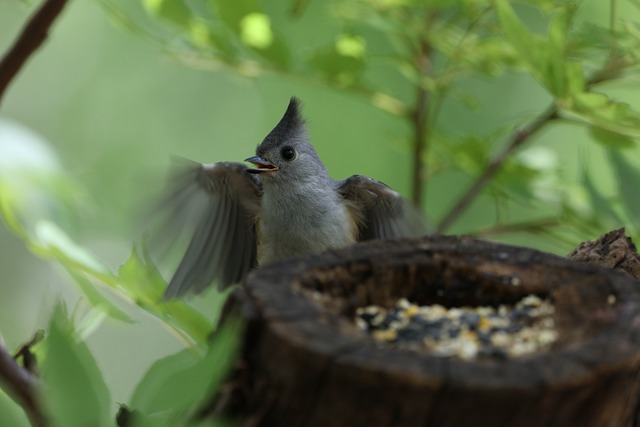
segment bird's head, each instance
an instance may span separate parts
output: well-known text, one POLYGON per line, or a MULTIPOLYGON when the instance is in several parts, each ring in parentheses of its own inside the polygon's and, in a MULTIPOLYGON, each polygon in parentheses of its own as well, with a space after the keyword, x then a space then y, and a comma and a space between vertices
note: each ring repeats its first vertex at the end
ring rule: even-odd
POLYGON ((298 98, 292 97, 285 113, 280 121, 258 146, 256 150, 256 155, 245 160, 257 166, 247 171, 258 174, 263 183, 280 183, 296 181, 306 181, 311 179, 328 177, 327 171, 310 142, 305 129, 305 122, 299 111, 300 105, 298 98))

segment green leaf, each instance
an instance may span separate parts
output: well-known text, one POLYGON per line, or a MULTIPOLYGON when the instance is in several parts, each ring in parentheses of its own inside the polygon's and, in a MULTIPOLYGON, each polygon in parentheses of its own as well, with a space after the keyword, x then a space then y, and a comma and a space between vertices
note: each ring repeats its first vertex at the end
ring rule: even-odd
POLYGON ((187 30, 188 38, 198 49, 206 49, 212 45, 212 38, 209 29, 208 25, 204 22, 198 19, 194 19, 189 22, 187 30))
POLYGON ((228 318, 214 335, 207 352, 203 357, 196 357, 189 348, 159 360, 152 365, 134 391, 130 406, 135 410, 138 410, 147 415, 164 414, 169 418, 195 408, 202 402, 210 399, 227 375, 234 361, 242 332, 242 324, 238 318, 228 318))
POLYGON ((575 7, 569 4, 561 8, 551 19, 547 38, 545 39, 528 30, 522 23, 507 0, 496 0, 498 16, 507 37, 522 61, 527 64, 530 72, 550 93, 559 98, 564 98, 573 93, 584 91, 584 78, 581 65, 577 62, 567 60, 567 34, 575 12, 575 7))
POLYGON ((558 104, 565 110, 576 115, 588 123, 615 133, 632 138, 636 138, 640 137, 640 114, 629 105, 625 103, 615 101, 604 94, 592 92, 575 93, 571 98, 558 104))
POLYGON ((631 148, 635 146, 635 140, 625 135, 620 134, 600 127, 594 126, 589 126, 589 133, 592 138, 605 146, 616 149, 620 149, 631 148))
POLYGON ((366 51, 366 45, 365 41, 361 36, 349 34, 342 34, 337 37, 335 44, 335 49, 337 53, 343 56, 352 57, 361 59, 365 57, 366 51))
POLYGON ((502 37, 485 37, 476 40, 464 50, 464 60, 473 65, 473 69, 488 75, 496 76, 504 70, 506 66, 516 66, 522 62, 514 48, 504 41, 502 37))
POLYGON ((555 68, 550 62, 548 44, 542 38, 531 32, 524 26, 510 5, 506 0, 496 0, 498 16, 507 37, 521 61, 526 64, 528 69, 535 78, 544 86, 554 93, 556 84, 555 68))
POLYGON ((187 333, 189 338, 194 342, 200 345, 206 342, 207 337, 212 328, 211 322, 199 312, 184 302, 174 300, 165 302, 156 310, 148 310, 157 316, 160 317, 167 323, 174 326, 178 331, 181 330, 187 333))
POLYGON ((118 276, 121 282, 129 295, 135 300, 140 303, 149 304, 154 304, 161 300, 166 285, 165 281, 153 263, 148 263, 142 260, 139 255, 140 250, 134 246, 127 260, 119 267, 118 276))
POLYGON ((339 45, 335 45, 329 48, 326 48, 315 53, 308 59, 308 64, 321 75, 342 85, 347 86, 357 83, 364 69, 365 63, 363 57, 354 56, 351 52, 347 54, 338 50, 339 45))
POLYGON ((78 245, 62 230, 54 223, 47 221, 40 221, 36 226, 35 234, 37 240, 31 244, 32 250, 42 257, 53 258, 63 266, 75 281, 93 308, 102 312, 115 319, 133 324, 134 320, 97 289, 98 283, 107 285, 112 288, 118 287, 116 282, 108 268, 86 249, 78 245))
POLYGON ((538 50, 539 46, 539 39, 533 33, 529 32, 519 19, 507 0, 496 0, 496 5, 498 17, 507 37, 510 42, 516 49, 520 53, 527 56, 539 54, 538 50))
POLYGON ((546 48, 546 52, 547 64, 546 69, 539 70, 544 77, 547 86, 554 95, 561 97, 565 97, 567 93, 567 86, 565 78, 565 56, 566 30, 566 23, 564 14, 557 14, 552 19, 549 27, 548 42, 546 48))
MULTIPOLYGON (((35 229, 35 238, 31 237, 26 231, 19 229, 22 238, 26 240, 33 252, 44 258, 54 259, 62 265, 72 277, 85 295, 92 307, 115 319, 133 324, 134 320, 97 289, 96 281, 92 283, 92 279, 98 279, 99 283, 104 283, 112 287, 117 287, 108 268, 96 258, 87 250, 73 242, 69 236, 54 223, 42 220, 37 223, 35 229)), ((20 227, 18 223, 14 225, 20 227)))
POLYGON ((153 15, 161 17, 180 26, 180 27, 189 28, 191 20, 193 19, 192 14, 187 5, 181 0, 143 0, 143 4, 146 10, 153 15))
POLYGON ((98 286, 82 273, 67 268, 67 271, 78 285, 93 308, 105 314, 114 319, 131 324, 136 321, 122 310, 106 296, 98 290, 98 286))
POLYGON ((564 64, 564 70, 567 83, 566 91, 565 95, 570 96, 575 94, 584 92, 586 87, 584 71, 582 64, 576 61, 566 61, 564 64))
POLYGON ((100 275, 107 275, 110 273, 108 268, 87 250, 73 242, 67 234, 54 223, 49 221, 40 221, 36 226, 36 239, 41 248, 66 266, 72 266, 95 272, 100 275))
POLYGON ((618 224, 623 224, 622 220, 612 207, 612 202, 603 197, 599 190, 596 187, 587 171, 583 165, 582 170, 582 182, 589 196, 591 207, 597 217, 603 217, 612 220, 618 224))
POLYGON ((533 188, 539 175, 538 171, 521 162, 514 158, 504 164, 501 170, 496 177, 492 187, 494 190, 496 186, 508 192, 511 197, 523 201, 528 202, 534 199, 533 194, 533 188))
POLYGON ((453 160, 457 167, 472 176, 479 174, 486 166, 488 162, 487 141, 483 138, 472 136, 466 136, 453 144, 447 144, 448 155, 453 160))
POLYGON ((217 12, 218 15, 226 25, 236 33, 236 35, 240 36, 242 32, 241 22, 246 16, 255 13, 262 13, 257 0, 236 0, 232 1, 226 0, 212 0, 211 2, 217 12))
MULTIPOLYGON (((221 26, 229 32, 225 34, 220 30, 221 24, 216 22, 217 27, 210 30, 211 43, 225 55, 221 58, 229 64, 238 66, 241 61, 239 49, 241 52, 243 45, 250 49, 247 53, 253 53, 267 60, 275 69, 284 70, 288 69, 291 61, 291 56, 287 41, 282 37, 278 33, 273 27, 270 16, 263 11, 256 0, 239 0, 235 1, 219 0, 212 0, 210 3, 216 15, 226 26, 221 26)), ((253 72, 242 66, 238 67, 249 75, 255 74, 255 65, 251 65, 253 72)))
POLYGON ((269 17, 263 13, 253 12, 242 17, 239 24, 240 28, 240 38, 243 43, 253 48, 260 49, 266 49, 273 44, 274 35, 271 26, 269 17))
POLYGON ((529 46, 530 40, 530 34, 522 24, 507 0, 496 0, 496 9, 499 20, 512 43, 522 46, 529 46))
POLYGON ((0 180, 0 214, 7 227, 15 234, 22 238, 26 238, 27 233, 20 221, 18 217, 18 213, 16 208, 17 204, 17 192, 8 184, 0 180))
POLYGON ((606 27, 598 25, 592 22, 581 22, 578 28, 571 33, 571 42, 573 46, 573 51, 586 50, 592 51, 593 49, 606 50, 610 49, 612 38, 611 30, 606 27))
POLYGON ((202 345, 206 340, 211 328, 211 323, 207 318, 184 302, 179 300, 165 301, 162 298, 166 283, 147 253, 143 248, 138 249, 134 247, 127 261, 120 267, 118 280, 138 305, 175 328, 183 338, 202 345), (138 254, 142 252, 142 258, 138 254))
POLYGON ((49 334, 43 343, 45 357, 42 363, 42 377, 46 386, 45 402, 52 419, 57 426, 71 427, 102 426, 109 425, 111 404, 109 392, 96 363, 86 345, 78 339, 62 305, 58 304, 55 309, 49 329, 49 334))
POLYGON ((619 150, 608 150, 608 154, 613 168, 617 183, 619 196, 620 200, 626 211, 629 218, 640 219, 640 197, 638 197, 638 190, 640 187, 640 171, 638 166, 630 164, 619 150))
POLYGON ((290 67, 291 61, 291 57, 290 50, 284 38, 280 37, 277 33, 274 35, 273 42, 267 47, 263 49, 253 49, 253 51, 269 61, 274 68, 281 70, 286 70, 290 67))
POLYGON ((611 101, 608 96, 600 93, 590 92, 584 92, 575 95, 572 100, 577 104, 573 107, 577 109, 575 110, 588 112, 592 110, 596 110, 603 109, 608 107, 611 101))
POLYGON ((216 59, 228 64, 235 65, 240 61, 241 50, 232 33, 226 28, 220 25, 216 27, 208 26, 208 45, 217 50, 216 55, 216 59))

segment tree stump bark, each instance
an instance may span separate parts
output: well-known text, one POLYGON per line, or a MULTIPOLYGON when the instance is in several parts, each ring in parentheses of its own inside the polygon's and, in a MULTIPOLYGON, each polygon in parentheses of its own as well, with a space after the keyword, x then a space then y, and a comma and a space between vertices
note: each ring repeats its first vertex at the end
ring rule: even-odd
POLYGON ((605 233, 596 240, 583 242, 567 256, 570 259, 577 261, 614 269, 625 273, 636 279, 640 279, 640 257, 634 244, 630 238, 626 236, 624 227, 605 233))
POLYGON ((620 273, 529 249, 486 242, 471 238, 431 237, 417 240, 373 241, 312 257, 294 259, 255 270, 235 297, 248 321, 242 354, 244 368, 242 372, 244 425, 297 427, 457 426, 461 425, 572 427, 635 426, 640 393, 640 290, 636 281, 620 273), (355 326, 354 319, 356 308, 371 304, 391 306, 401 297, 420 304, 440 304, 446 307, 509 305, 530 293, 549 300, 555 307, 554 320, 559 339, 548 349, 524 356, 505 358, 480 357, 470 360, 432 355, 424 351, 408 350, 382 344, 355 326))

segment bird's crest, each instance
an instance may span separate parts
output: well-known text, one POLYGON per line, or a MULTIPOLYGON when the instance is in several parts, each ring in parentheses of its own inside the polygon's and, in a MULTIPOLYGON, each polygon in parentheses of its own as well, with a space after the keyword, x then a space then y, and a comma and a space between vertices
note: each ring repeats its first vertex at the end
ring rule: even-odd
POLYGON ((272 146, 276 146, 298 135, 304 125, 305 121, 300 112, 300 102, 298 98, 292 97, 289 103, 286 111, 281 119, 278 123, 264 139, 258 148, 258 155, 269 150, 272 146))

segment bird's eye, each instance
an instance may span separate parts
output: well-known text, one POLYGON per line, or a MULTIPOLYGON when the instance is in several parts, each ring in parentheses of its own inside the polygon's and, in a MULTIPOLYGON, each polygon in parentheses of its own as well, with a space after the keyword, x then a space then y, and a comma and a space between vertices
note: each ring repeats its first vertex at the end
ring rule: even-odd
POLYGON ((295 150, 291 147, 284 147, 281 151, 281 155, 284 160, 289 161, 293 160, 295 158, 296 154, 295 150))

